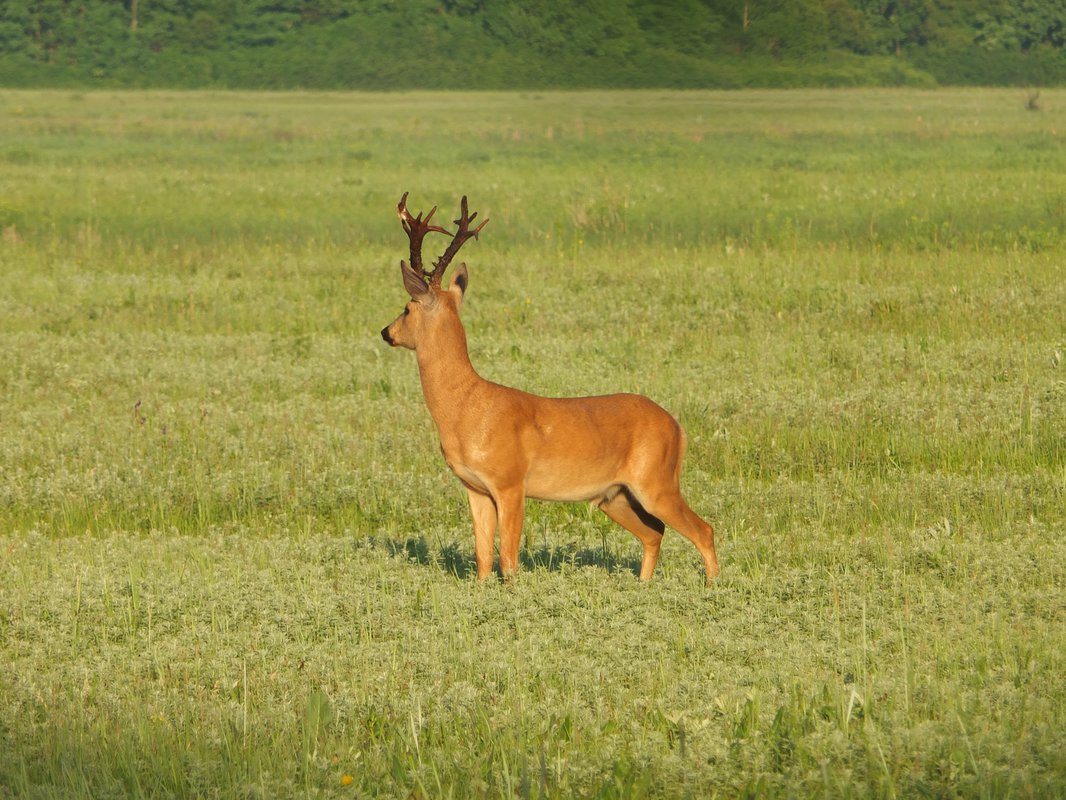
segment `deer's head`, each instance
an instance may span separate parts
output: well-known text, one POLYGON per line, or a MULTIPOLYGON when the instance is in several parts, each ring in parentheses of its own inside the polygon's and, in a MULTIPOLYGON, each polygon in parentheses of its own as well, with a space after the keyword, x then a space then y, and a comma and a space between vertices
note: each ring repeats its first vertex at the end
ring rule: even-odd
POLYGON ((468 282, 468 274, 464 262, 457 266, 448 289, 442 288, 441 283, 444 273, 456 253, 469 238, 476 238, 488 221, 484 220, 473 231, 469 227, 478 213, 468 214, 467 197, 462 197, 460 218, 454 221, 459 227, 445 251, 436 262, 432 271, 426 272, 422 266, 421 250, 423 239, 428 232, 449 233, 443 228, 430 224, 436 206, 422 220, 422 214, 413 217, 406 207, 406 191, 396 209, 410 241, 410 263, 401 260, 401 270, 404 286, 411 298, 401 315, 380 332, 383 338, 390 345, 415 349, 423 342, 433 342, 440 326, 457 323, 459 310, 468 282))

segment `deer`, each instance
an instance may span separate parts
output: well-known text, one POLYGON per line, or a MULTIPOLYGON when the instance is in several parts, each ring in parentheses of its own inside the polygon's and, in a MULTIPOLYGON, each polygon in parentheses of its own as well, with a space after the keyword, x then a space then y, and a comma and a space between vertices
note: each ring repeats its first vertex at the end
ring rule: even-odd
POLYGON ((667 411, 644 395, 628 394, 565 398, 543 397, 486 380, 473 368, 460 312, 470 282, 466 263, 458 264, 446 289, 442 285, 443 275, 463 244, 481 233, 489 219, 471 229, 478 212, 469 214, 467 196, 462 196, 455 234, 431 223, 436 206, 425 216, 408 211, 406 191, 396 208, 409 242, 410 261, 400 260, 403 285, 410 298, 400 315, 380 332, 386 344, 415 352, 425 402, 436 428, 445 462, 466 490, 473 522, 477 576, 482 582, 493 575, 495 539, 499 530, 499 566, 505 583, 516 577, 526 499, 590 503, 637 537, 643 548, 639 577, 642 582, 653 578, 666 525, 690 539, 702 557, 708 587, 719 573, 713 527, 694 512, 682 496, 679 479, 687 440, 680 423, 667 411), (429 272, 422 267, 422 242, 429 233, 451 235, 451 240, 429 272))

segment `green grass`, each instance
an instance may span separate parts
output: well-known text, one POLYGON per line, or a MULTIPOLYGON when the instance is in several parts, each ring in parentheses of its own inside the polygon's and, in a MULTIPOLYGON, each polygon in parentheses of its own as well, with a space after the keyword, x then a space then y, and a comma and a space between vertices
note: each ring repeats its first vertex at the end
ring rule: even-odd
POLYGON ((1043 92, 1043 112, 1025 111, 1025 92, 976 90, 691 93, 459 94, 0 93, 0 718, 0 797, 807 797, 1056 797, 1066 793, 1065 584, 1066 542, 1066 93, 1043 92), (639 543, 587 507, 529 503, 521 578, 510 586, 476 584, 466 499, 442 462, 410 354, 388 350, 377 334, 405 302, 397 264, 407 246, 392 209, 405 189, 413 209, 438 204, 450 220, 463 193, 493 222, 464 251, 472 281, 464 311, 474 363, 487 378, 550 395, 642 391, 678 415, 690 436, 683 486, 693 506, 717 527, 723 575, 708 591, 692 545, 669 532, 655 582, 638 586, 639 543))

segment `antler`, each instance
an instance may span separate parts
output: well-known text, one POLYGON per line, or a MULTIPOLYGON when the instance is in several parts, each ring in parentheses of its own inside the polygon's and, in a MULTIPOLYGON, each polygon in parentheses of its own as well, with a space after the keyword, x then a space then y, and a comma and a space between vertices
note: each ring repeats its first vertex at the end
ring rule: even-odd
MULTIPOLYGON (((410 240, 410 266, 421 275, 429 277, 430 273, 425 272, 422 267, 421 249, 422 241, 426 234, 432 231, 447 234, 447 230, 441 227, 429 224, 430 220, 435 212, 437 207, 432 208, 423 221, 421 211, 416 218, 410 214, 406 206, 408 192, 404 192, 397 206, 397 212, 403 227, 410 240)), ((439 276, 436 280, 439 286, 439 276)))
POLYGON ((468 197, 464 195, 461 200, 461 217, 453 222, 460 227, 445 251, 436 262, 432 273, 427 273, 431 285, 439 286, 444 273, 452 259, 466 241, 471 238, 477 239, 480 232, 490 220, 485 219, 478 227, 471 231, 469 226, 477 216, 477 212, 468 215, 468 197))

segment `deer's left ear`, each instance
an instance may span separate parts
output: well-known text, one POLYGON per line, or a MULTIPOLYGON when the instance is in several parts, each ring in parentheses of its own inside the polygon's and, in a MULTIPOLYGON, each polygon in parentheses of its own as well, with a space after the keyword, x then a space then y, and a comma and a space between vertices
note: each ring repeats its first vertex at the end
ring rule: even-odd
POLYGON ((431 302, 433 298, 433 294, 423 277, 419 274, 405 261, 401 261, 401 271, 405 288, 409 294, 414 300, 425 303, 431 302))
POLYGON ((461 303, 466 292, 469 281, 469 277, 466 264, 463 262, 454 270, 451 282, 449 288, 449 292, 455 294, 457 302, 461 303))

